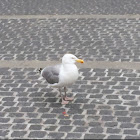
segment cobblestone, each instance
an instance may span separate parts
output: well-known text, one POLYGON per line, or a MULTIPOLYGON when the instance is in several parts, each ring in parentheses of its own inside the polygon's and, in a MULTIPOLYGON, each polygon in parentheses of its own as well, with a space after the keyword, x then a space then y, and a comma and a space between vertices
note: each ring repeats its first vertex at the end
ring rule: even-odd
MULTIPOLYGON (((139 53, 139 25, 140 23, 138 19, 130 19, 132 18, 124 19, 108 19, 104 18, 98 19, 90 18, 92 19, 0 19, 1 34, 3 35, 1 38, 0 44, 1 48, 0 57, 1 60, 29 60, 39 60, 43 61, 48 60, 58 60, 66 53, 73 53, 79 57, 84 58, 84 60, 108 61, 124 61, 124 59, 127 58, 125 61, 129 62, 131 61, 136 62, 140 62, 139 53)), ((109 76, 115 76, 113 80, 115 81, 119 78, 122 82, 126 80, 126 76, 129 79, 128 82, 134 79, 136 75, 128 74, 130 75, 124 73, 124 77, 120 77, 120 73, 114 71, 110 71, 106 80, 108 80, 109 76)), ((13 75, 15 79, 21 79, 25 80, 25 76, 16 71, 13 75)), ((99 75, 103 80, 105 72, 96 72, 94 78, 93 76, 91 80, 95 78, 99 75)), ((1 70, 0 74, 8 74, 10 71, 1 70)), ((22 83, 21 85, 22 87, 31 86, 30 84, 22 83)), ((30 75, 30 78, 37 78, 34 75, 30 75)), ((11 86, 17 86, 13 82, 11 86)))
POLYGON ((81 139, 82 135, 81 133, 68 133, 66 139, 73 139, 71 138, 79 139, 77 138, 81 139))
POLYGON ((11 135, 12 139, 13 138, 15 137, 16 138, 19 137, 17 138, 24 137, 24 135, 28 132, 24 131, 14 131, 11 135))
POLYGON ((106 138, 108 139, 121 139, 123 137, 120 135, 111 135, 106 138))
MULTIPOLYGON (((46 134, 46 132, 44 131, 31 131, 29 135, 29 138, 44 138, 46 134)), ((46 136, 46 138, 47 138, 47 137, 46 136)))
POLYGON ((91 138, 98 139, 102 139, 106 136, 102 134, 86 134, 84 138, 85 139, 93 139, 91 138))
POLYGON ((64 135, 64 133, 60 133, 59 131, 59 133, 55 132, 50 132, 48 135, 50 138, 59 139, 63 137, 64 135))
POLYGON ((140 70, 136 70, 136 65, 133 69, 133 62, 140 62, 140 57, 139 46, 140 42, 139 25, 140 3, 136 0, 86 0, 20 0, 20 2, 17 0, 0 0, 0 30, 1 34, 0 41, 0 60, 16 60, 15 68, 8 65, 3 67, 0 64, 0 138, 5 139, 89 139, 140 139, 139 131, 140 127, 140 106, 139 102, 140 70), (77 82, 69 88, 68 92, 70 96, 74 95, 75 99, 67 105, 61 105, 61 101, 59 93, 57 89, 53 89, 48 86, 45 80, 39 80, 39 74, 37 73, 38 65, 34 68, 16 68, 21 66, 18 63, 31 60, 38 61, 54 60, 58 61, 66 53, 73 53, 78 57, 90 62, 98 62, 98 67, 101 61, 107 64, 112 61, 121 61, 112 68, 107 67, 101 68, 92 67, 80 69, 80 76, 77 82), (122 63, 131 62, 131 69, 127 68, 120 68, 122 63), (69 116, 63 116, 64 110, 69 116))
MULTIPOLYGON (((112 69, 102 69, 97 71, 96 69, 81 69, 80 72, 83 77, 82 73, 87 73, 86 76, 87 80, 83 80, 84 82, 83 84, 79 81, 82 81, 81 78, 75 83, 78 86, 71 86, 74 91, 70 90, 74 93, 75 97, 74 101, 64 106, 60 104, 60 99, 59 93, 56 89, 52 89, 48 87, 45 81, 40 82, 38 79, 40 74, 36 73, 37 69, 15 69, 6 68, 5 70, 12 79, 13 83, 18 83, 19 86, 24 81, 19 81, 18 79, 14 79, 15 75, 11 75, 16 71, 16 73, 21 73, 26 77, 25 82, 30 84, 31 87, 26 86, 26 90, 31 88, 33 89, 28 91, 24 97, 24 91, 18 92, 20 91, 13 91, 11 86, 8 92, 11 94, 3 94, 7 92, 1 91, 2 95, 0 101, 1 99, 1 108, 2 108, 0 112, 1 116, 0 121, 2 128, 7 131, 1 131, 0 136, 4 138, 6 137, 13 138, 79 138, 111 138, 115 136, 114 138, 125 137, 132 136, 139 137, 139 131, 136 127, 136 123, 140 123, 139 112, 139 98, 138 94, 133 94, 135 89, 126 90, 127 84, 125 85, 123 89, 114 89, 114 86, 111 84, 108 85, 109 89, 102 89, 102 87, 96 86, 102 82, 105 87, 110 80, 118 76, 113 75, 107 80, 103 81, 99 78, 100 76, 99 72, 104 73, 104 78, 108 77, 108 72, 112 69), (91 73, 98 73, 97 80, 88 80, 88 78, 95 76, 91 73), (90 85, 90 90, 88 86, 84 87, 85 92, 78 90, 80 85, 86 85, 90 85), (68 113, 69 117, 66 117, 61 113, 65 111, 68 113), (40 83, 35 87, 32 86, 37 82, 40 83), (31 79, 30 75, 37 77, 31 79), (135 103, 136 105, 129 103, 130 101, 135 103), (130 127, 133 131, 129 133, 130 127), (6 106, 10 104, 12 103, 12 106, 6 106), (23 97, 19 95, 23 93, 23 97), (91 86, 93 83, 93 87, 91 86), (129 104, 129 106, 125 104, 129 104)), ((120 69, 119 71, 115 70, 127 81, 130 73, 133 77, 132 78, 136 79, 140 75, 140 71, 136 70, 125 70, 120 69)), ((2 75, 1 79, 4 85, 8 84, 6 81, 6 77, 2 75)), ((117 85, 121 84, 121 80, 116 78, 117 85)), ((131 81, 131 85, 134 83, 131 81)))
POLYGON ((0 130, 0 137, 3 137, 4 138, 8 135, 9 131, 7 130, 0 130))
POLYGON ((17 130, 22 129, 24 130, 27 126, 26 124, 25 124, 17 124, 13 125, 12 129, 19 129, 17 130))
MULTIPOLYGON (((140 7, 138 0, 122 0, 124 1, 119 0, 115 1, 111 0, 104 1, 100 0, 76 0, 78 1, 70 0, 72 1, 66 0, 58 0, 60 1, 54 0, 50 0, 52 1, 46 0, 21 0, 20 4, 19 2, 18 4, 17 0, 9 1, 11 0, 4 1, 6 0, 1 0, 0 14, 15 15, 31 15, 40 14, 45 15, 43 14, 52 15, 75 14, 99 14, 127 14, 140 14, 139 6, 140 7)), ((125 52, 128 53, 130 52, 125 52)))

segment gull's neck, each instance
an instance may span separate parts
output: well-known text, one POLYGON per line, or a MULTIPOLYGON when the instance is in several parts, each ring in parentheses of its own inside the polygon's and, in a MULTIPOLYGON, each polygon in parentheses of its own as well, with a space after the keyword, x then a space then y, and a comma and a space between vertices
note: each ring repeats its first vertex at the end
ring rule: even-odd
POLYGON ((76 63, 64 63, 61 65, 65 68, 63 69, 69 69, 75 67, 77 68, 78 67, 74 64, 76 63))

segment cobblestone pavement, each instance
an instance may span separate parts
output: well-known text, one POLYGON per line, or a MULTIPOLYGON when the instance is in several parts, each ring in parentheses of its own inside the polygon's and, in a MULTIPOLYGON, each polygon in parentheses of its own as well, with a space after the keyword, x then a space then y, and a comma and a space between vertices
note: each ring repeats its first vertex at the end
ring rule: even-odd
POLYGON ((13 69, 5 68, 0 68, 1 83, 0 94, 1 98, 0 99, 0 134, 1 138, 111 138, 109 139, 116 138, 132 138, 140 138, 140 105, 139 100, 140 70, 116 69, 80 69, 80 75, 81 75, 79 79, 68 91, 72 96, 72 92, 75 98, 71 103, 65 106, 60 104, 60 96, 57 90, 50 88, 46 86, 46 81, 39 82, 39 75, 36 71, 38 69, 28 68, 11 68, 13 69), (61 112, 66 111, 69 115, 69 117, 65 117, 61 112), (37 81, 39 85, 34 85, 37 81))
POLYGON ((14 138, 25 139, 43 138, 56 139, 62 138, 63 139, 69 138, 90 139, 140 139, 140 68, 133 62, 140 62, 140 19, 138 15, 140 14, 140 4, 139 0, 11 0, 1 0, 0 3, 0 138, 10 139, 14 138), (60 93, 55 89, 50 88, 44 80, 39 80, 39 73, 37 73, 38 65, 33 68, 33 64, 28 68, 25 67, 29 65, 29 61, 35 62, 39 61, 41 66, 41 61, 55 60, 55 62, 59 61, 62 56, 67 52, 72 53, 86 61, 88 60, 91 65, 89 69, 84 67, 80 69, 80 76, 78 80, 73 86, 68 88, 69 96, 75 95, 75 99, 67 105, 61 105, 60 93), (32 15, 57 15, 53 18, 37 18, 33 19, 32 15), (5 67, 1 62, 8 59, 9 63, 14 61, 18 65, 13 68, 12 64, 5 67), (65 18, 61 18, 62 15, 80 15, 80 18, 65 18), (92 17, 88 18, 82 15, 102 15, 102 18, 96 18, 92 17), (106 63, 111 61, 115 62, 119 61, 118 67, 112 68, 115 63, 106 63), (18 19, 11 19, 13 15, 19 15, 18 19), (137 18, 132 18, 128 16, 130 14, 136 15, 137 18), (126 66, 122 68, 123 61, 128 62, 126 66), (65 110, 69 116, 64 116, 63 113, 65 110), (25 17, 22 19, 24 15, 31 15, 29 18, 25 17), (111 18, 110 15, 116 15, 116 17, 111 18), (105 66, 97 68, 100 64, 105 66), (119 15, 125 15, 121 19, 119 15), (5 19, 1 17, 5 14, 5 19), (21 68, 22 62, 24 67, 21 68), (94 65, 90 62, 95 62, 94 65), (6 15, 11 16, 7 18, 6 15), (128 66, 130 63, 131 67, 128 66))
POLYGON ((12 19, 4 19, 0 21, 0 27, 1 27, 0 31, 2 35, 0 43, 1 48, 0 57, 1 60, 12 60, 10 59, 19 60, 57 60, 61 58, 67 52, 76 54, 76 55, 85 59, 86 60, 111 61, 131 61, 140 62, 140 52, 139 48, 140 40, 140 19, 12 19))
POLYGON ((74 14, 98 14, 122 14, 140 14, 140 4, 139 0, 19 0, 1 0, 0 3, 0 14, 7 15, 7 14, 10 15, 27 15, 46 14, 55 15, 74 14))

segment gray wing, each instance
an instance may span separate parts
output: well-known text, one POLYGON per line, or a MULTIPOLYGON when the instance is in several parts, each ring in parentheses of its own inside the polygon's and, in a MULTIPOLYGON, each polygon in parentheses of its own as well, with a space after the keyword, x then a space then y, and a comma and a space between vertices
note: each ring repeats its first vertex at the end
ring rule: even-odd
POLYGON ((48 83, 53 84, 60 82, 59 81, 59 76, 60 66, 62 65, 57 65, 55 66, 45 67, 42 72, 42 76, 45 78, 48 83))

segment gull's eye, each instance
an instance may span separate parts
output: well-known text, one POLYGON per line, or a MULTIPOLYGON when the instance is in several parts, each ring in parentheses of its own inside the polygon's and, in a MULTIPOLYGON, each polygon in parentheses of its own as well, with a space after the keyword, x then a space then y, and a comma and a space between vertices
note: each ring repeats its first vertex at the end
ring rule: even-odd
POLYGON ((73 56, 72 59, 75 59, 73 56))

